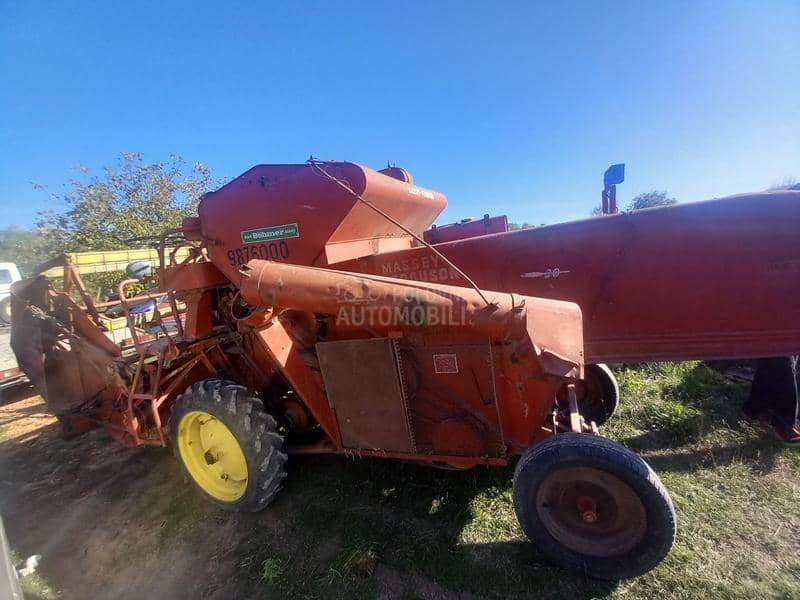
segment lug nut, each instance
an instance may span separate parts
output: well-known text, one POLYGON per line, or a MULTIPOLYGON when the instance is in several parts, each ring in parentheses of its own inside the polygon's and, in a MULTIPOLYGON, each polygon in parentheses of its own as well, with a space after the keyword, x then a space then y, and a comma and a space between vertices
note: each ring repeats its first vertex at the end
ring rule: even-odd
POLYGON ((595 511, 585 511, 581 513, 581 517, 585 523, 596 523, 598 516, 595 511))

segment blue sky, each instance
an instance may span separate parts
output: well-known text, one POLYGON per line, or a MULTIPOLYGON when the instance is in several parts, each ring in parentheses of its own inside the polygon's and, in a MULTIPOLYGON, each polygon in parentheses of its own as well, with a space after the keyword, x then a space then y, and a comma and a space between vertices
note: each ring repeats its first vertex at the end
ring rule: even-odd
POLYGON ((403 3, 298 2, 294 3, 24 2, 0 0, 0 205, 4 224, 31 225, 38 210, 51 207, 50 192, 59 193, 80 163, 94 169, 113 162, 120 151, 142 151, 147 159, 158 160, 173 152, 208 165, 218 179, 230 179, 257 163, 301 162, 309 156, 351 160, 381 169, 389 160, 409 169, 419 184, 444 192, 451 202, 440 222, 492 212, 520 222, 551 223, 586 216, 598 201, 604 169, 613 162, 626 162, 628 179, 618 190, 622 203, 638 192, 664 188, 683 201, 763 189, 787 177, 800 177, 800 2, 435 2, 403 3))

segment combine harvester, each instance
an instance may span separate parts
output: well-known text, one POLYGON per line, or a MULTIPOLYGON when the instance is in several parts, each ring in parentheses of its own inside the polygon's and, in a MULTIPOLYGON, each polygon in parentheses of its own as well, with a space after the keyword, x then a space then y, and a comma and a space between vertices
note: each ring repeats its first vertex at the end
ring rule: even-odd
MULTIPOLYGON (((91 302, 71 261, 60 262, 78 295, 56 290, 45 275, 14 284, 12 344, 20 364, 64 425, 77 434, 100 424, 124 444, 172 445, 191 479, 207 498, 226 508, 256 511, 270 503, 281 488, 287 454, 329 453, 408 460, 448 468, 503 465, 519 455, 514 478, 513 503, 523 531, 556 563, 598 577, 616 579, 641 575, 664 559, 674 540, 676 514, 657 475, 636 454, 598 434, 597 425, 610 416, 616 394, 609 371, 593 366, 604 361, 771 356, 800 353, 800 192, 774 192, 650 210, 528 230, 429 243, 422 237, 446 205, 445 196, 415 185, 407 171, 393 167, 377 172, 354 164, 311 160, 305 165, 259 165, 201 200, 197 215, 162 236, 153 290, 121 303, 132 332, 127 343, 115 344, 104 331, 102 306, 91 302), (155 297, 181 317, 166 328, 157 304, 147 337, 133 323, 130 306, 155 297)), ((432 242, 482 232, 479 225, 427 231, 432 242)))

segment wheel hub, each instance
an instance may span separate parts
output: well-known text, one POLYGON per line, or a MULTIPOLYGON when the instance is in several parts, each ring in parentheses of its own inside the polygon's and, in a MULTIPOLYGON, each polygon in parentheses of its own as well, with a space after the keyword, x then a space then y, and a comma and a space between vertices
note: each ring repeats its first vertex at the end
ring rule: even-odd
POLYGON ((601 557, 618 556, 631 550, 644 538, 647 522, 645 509, 637 495, 629 485, 611 473, 592 467, 567 467, 556 470, 544 479, 539 488, 536 499, 537 513, 548 532, 562 544, 574 551, 585 555, 601 557))
POLYGON ((212 415, 203 411, 192 411, 184 415, 179 424, 178 439, 178 449, 182 459, 190 475, 201 488, 211 496, 219 500, 230 502, 237 500, 243 495, 247 487, 248 477, 247 463, 243 452, 235 436, 224 423, 212 415))
POLYGON ((594 523, 598 520, 597 507, 597 503, 595 498, 588 496, 579 496, 577 500, 577 508, 583 521, 587 523, 594 523))

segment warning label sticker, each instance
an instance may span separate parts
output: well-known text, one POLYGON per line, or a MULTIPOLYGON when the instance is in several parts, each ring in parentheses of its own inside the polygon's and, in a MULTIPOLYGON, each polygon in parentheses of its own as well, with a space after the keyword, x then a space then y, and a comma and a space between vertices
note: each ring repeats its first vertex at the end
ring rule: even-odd
POLYGON ((434 354, 433 358, 435 373, 440 374, 455 374, 459 372, 456 354, 434 354))
POLYGON ((299 226, 295 223, 287 224, 242 231, 241 236, 243 243, 254 243, 289 238, 294 238, 299 237, 299 226))

